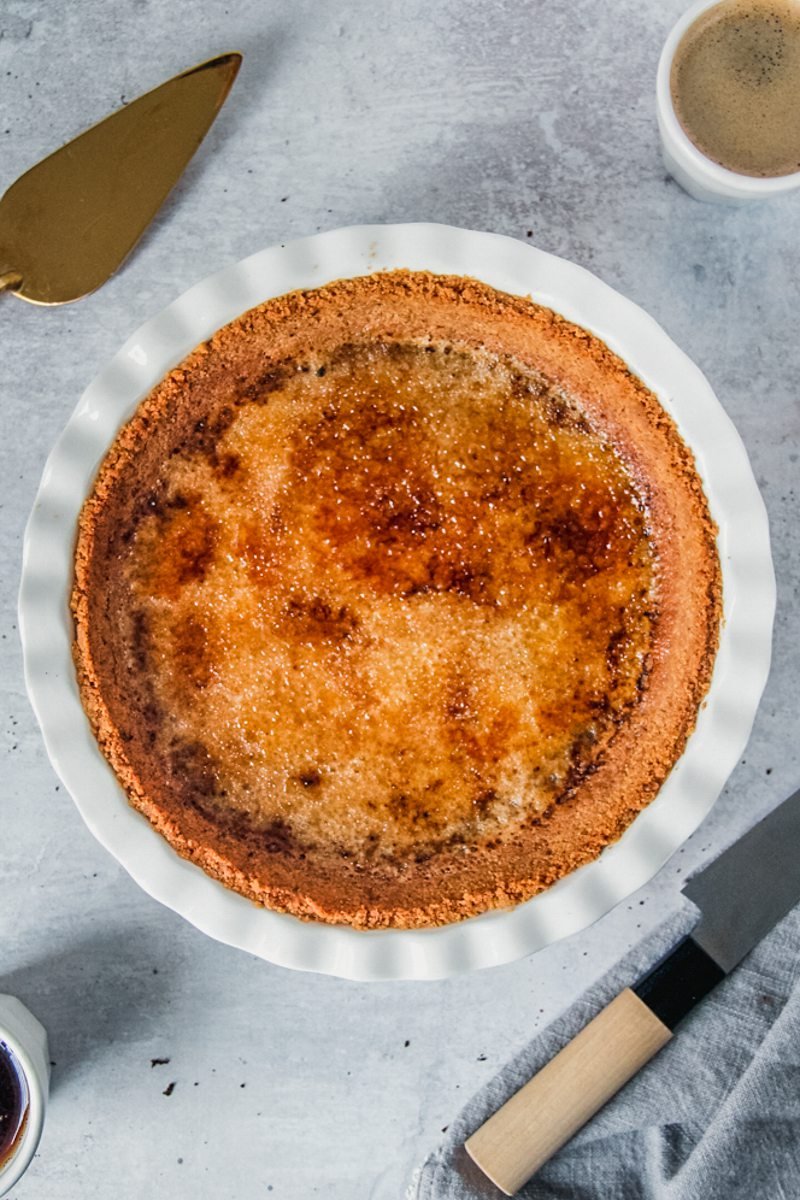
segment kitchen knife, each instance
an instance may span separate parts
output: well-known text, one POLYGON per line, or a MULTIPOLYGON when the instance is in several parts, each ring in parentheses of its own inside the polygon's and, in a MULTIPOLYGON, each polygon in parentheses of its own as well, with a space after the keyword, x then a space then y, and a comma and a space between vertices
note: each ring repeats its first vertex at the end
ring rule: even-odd
POLYGON ((676 1025, 713 987, 732 971, 753 946, 800 900, 800 794, 799 790, 687 883, 682 892, 700 909, 700 920, 691 933, 631 988, 626 988, 557 1055, 466 1141, 466 1150, 480 1169, 507 1195, 512 1195, 583 1126, 669 1040, 676 1025))
POLYGON ((241 54, 230 52, 200 64, 171 79, 96 124, 22 175, 0 199, 0 291, 7 289, 20 298, 45 306, 71 302, 96 289, 120 266, 162 204, 200 144, 226 98, 241 64, 241 54))

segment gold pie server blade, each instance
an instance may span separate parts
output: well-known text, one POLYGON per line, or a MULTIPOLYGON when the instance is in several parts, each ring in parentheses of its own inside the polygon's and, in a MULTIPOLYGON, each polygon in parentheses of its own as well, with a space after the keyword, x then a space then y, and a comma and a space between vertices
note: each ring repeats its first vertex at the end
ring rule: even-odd
POLYGON ((226 98, 241 64, 241 55, 233 52, 208 60, 176 76, 93 126, 22 175, 0 199, 0 289, 37 304, 53 305, 71 302, 97 289, 121 265, 162 204, 200 144, 226 98))

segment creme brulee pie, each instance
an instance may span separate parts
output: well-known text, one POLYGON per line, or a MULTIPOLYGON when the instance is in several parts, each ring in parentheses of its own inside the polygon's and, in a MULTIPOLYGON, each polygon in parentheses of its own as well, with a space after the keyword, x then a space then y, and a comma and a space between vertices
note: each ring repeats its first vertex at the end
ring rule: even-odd
POLYGON ((691 454, 653 393, 600 340, 545 308, 467 278, 394 271, 282 296, 246 313, 195 350, 141 404, 103 461, 80 520, 72 604, 80 691, 97 738, 131 802, 177 850, 224 884, 261 904, 305 918, 369 927, 438 925, 525 900, 600 853, 653 797, 683 750, 710 680, 722 609, 715 530, 691 454))

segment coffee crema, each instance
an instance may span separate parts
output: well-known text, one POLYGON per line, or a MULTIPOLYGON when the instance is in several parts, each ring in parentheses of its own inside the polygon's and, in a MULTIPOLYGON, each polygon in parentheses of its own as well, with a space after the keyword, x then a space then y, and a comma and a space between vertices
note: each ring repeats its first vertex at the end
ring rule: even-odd
POLYGON ((702 14, 690 27, 679 44, 673 60, 670 81, 672 101, 677 118, 691 141, 709 158, 731 171, 756 177, 778 177, 800 171, 800 0, 725 0, 702 14))

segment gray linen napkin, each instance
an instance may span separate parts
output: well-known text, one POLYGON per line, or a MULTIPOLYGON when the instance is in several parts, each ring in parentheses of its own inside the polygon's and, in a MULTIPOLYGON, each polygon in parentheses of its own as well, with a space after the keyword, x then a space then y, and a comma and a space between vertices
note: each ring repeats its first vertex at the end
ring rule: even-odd
MULTIPOLYGON (((798 1200, 800 1196, 800 910, 799 906, 678 1026, 673 1040, 518 1193, 531 1200, 798 1200)), ((475 1200, 502 1195, 477 1170, 463 1151, 464 1140, 621 990, 646 972, 696 921, 696 911, 687 905, 534 1040, 468 1103, 450 1127, 447 1138, 417 1171, 407 1191, 407 1200, 475 1200)))

